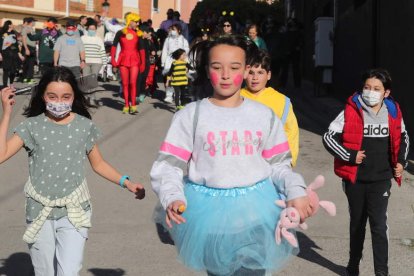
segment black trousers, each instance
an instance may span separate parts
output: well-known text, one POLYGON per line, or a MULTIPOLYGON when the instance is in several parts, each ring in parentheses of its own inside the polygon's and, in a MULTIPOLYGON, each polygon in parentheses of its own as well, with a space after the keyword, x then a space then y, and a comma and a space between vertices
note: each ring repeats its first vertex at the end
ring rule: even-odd
POLYGON ((350 253, 348 267, 348 271, 358 271, 359 263, 362 257, 363 246, 365 237, 367 219, 369 219, 372 239, 372 244, 374 260, 374 269, 376 275, 388 275, 388 236, 387 213, 387 209, 391 186, 391 179, 379 182, 357 182, 354 184, 344 181, 344 190, 348 199, 350 216, 350 253))
POLYGON ((188 87, 186 86, 173 86, 174 90, 174 99, 176 107, 181 105, 185 105, 190 102, 191 102, 191 98, 188 91, 188 87))
POLYGON ((145 90, 147 75, 148 77, 149 67, 150 66, 146 66, 143 72, 141 73, 139 73, 137 87, 137 95, 146 95, 146 90, 145 90))
POLYGON ((2 88, 6 87, 10 84, 11 85, 12 84, 14 83, 15 75, 15 74, 9 71, 7 71, 3 70, 3 86, 2 88), (8 80, 10 80, 10 83, 9 82, 8 84, 8 80))
POLYGON ((39 65, 41 74, 42 76, 49 70, 53 68, 54 68, 54 67, 53 63, 40 63, 39 65))
POLYGON ((9 84, 13 84, 15 76, 17 69, 17 61, 19 58, 16 50, 11 49, 11 47, 7 48, 1 52, 3 60, 2 62, 3 72, 3 87, 7 87, 9 84))
POLYGON ((301 86, 300 65, 300 52, 296 51, 292 53, 285 59, 283 59, 281 66, 280 80, 280 84, 282 87, 286 87, 288 81, 288 77, 290 64, 292 64, 292 69, 294 84, 297 89, 301 86))
POLYGON ((30 55, 26 55, 25 58, 25 60, 23 66, 23 78, 26 79, 33 79, 34 73, 34 67, 36 63, 36 48, 29 46, 28 47, 30 51, 30 55))

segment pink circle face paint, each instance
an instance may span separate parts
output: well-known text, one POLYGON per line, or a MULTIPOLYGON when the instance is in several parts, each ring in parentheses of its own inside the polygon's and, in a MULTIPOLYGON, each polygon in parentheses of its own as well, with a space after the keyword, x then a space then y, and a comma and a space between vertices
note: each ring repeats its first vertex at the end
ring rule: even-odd
POLYGON ((233 82, 235 86, 241 86, 241 85, 243 81, 243 75, 239 74, 235 76, 233 80, 233 82))
POLYGON ((218 74, 214 72, 210 72, 210 79, 213 86, 217 86, 219 82, 219 76, 218 74))

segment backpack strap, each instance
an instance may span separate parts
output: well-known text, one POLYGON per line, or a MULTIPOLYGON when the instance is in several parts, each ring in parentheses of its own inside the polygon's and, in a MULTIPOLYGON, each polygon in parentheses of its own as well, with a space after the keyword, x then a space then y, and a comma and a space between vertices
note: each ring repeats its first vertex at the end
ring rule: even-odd
POLYGON ((197 100, 196 104, 195 111, 193 119, 193 145, 195 141, 195 135, 198 122, 199 115, 199 111, 201 100, 197 100))
POLYGON ((274 112, 273 111, 272 109, 271 114, 270 126, 269 130, 270 128, 269 134, 268 136, 270 137, 272 130, 274 123, 275 125, 276 116, 274 112))
POLYGON ((283 112, 281 119, 283 125, 285 125, 288 115, 290 109, 290 105, 291 103, 290 98, 285 96, 285 104, 283 112))

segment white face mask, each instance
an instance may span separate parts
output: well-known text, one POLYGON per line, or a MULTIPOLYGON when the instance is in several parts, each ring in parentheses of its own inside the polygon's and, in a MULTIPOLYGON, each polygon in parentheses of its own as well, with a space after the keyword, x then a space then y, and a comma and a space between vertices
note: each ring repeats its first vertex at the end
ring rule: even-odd
POLYGON ((178 32, 174 30, 171 31, 171 36, 177 36, 178 34, 178 32))
POLYGON ((46 105, 46 109, 53 117, 58 118, 62 118, 66 116, 67 114, 71 112, 72 103, 61 102, 55 103, 57 102, 47 102, 46 105))
POLYGON ((382 101, 382 97, 381 93, 376 91, 365 89, 364 89, 362 93, 362 98, 366 105, 367 105, 371 107, 376 105, 382 101))

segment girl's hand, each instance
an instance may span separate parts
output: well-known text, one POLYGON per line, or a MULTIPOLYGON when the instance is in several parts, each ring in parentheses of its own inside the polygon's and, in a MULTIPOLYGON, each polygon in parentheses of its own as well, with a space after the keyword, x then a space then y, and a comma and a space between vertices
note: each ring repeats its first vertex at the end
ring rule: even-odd
POLYGON ((361 164, 366 157, 365 152, 365 150, 361 151, 358 151, 357 156, 356 154, 356 159, 355 163, 357 164, 361 164))
POLYGON ((403 166, 401 165, 403 164, 397 163, 394 169, 394 176, 397 177, 401 177, 404 170, 403 166))
POLYGON ((302 197, 296 198, 287 202, 287 207, 292 207, 296 208, 300 215, 300 222, 302 223, 304 222, 306 218, 310 217, 313 213, 313 209, 310 203, 308 196, 304 196, 302 197))
POLYGON ((12 106, 15 104, 15 100, 14 98, 15 94, 14 93, 15 89, 14 88, 6 87, 1 90, 1 98, 3 110, 4 114, 11 114, 12 110, 12 106))
POLYGON ((135 183, 128 181, 125 182, 125 187, 131 192, 135 194, 135 198, 141 200, 145 198, 145 190, 143 185, 141 184, 135 183))
POLYGON ((185 223, 186 222, 184 218, 182 217, 182 213, 185 209, 186 208, 184 202, 179 200, 172 202, 167 208, 166 213, 167 211, 166 218, 166 222, 169 228, 172 228, 173 226, 171 222, 172 221, 176 223, 177 224, 185 223))

